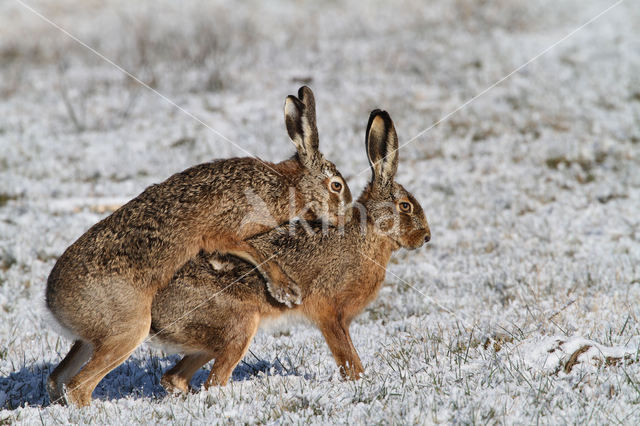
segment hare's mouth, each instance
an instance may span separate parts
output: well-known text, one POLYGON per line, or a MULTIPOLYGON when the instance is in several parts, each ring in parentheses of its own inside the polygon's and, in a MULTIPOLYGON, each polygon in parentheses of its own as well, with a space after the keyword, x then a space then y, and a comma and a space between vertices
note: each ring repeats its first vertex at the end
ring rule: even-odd
POLYGON ((409 250, 414 250, 418 249, 424 245, 424 244, 430 240, 430 234, 426 233, 421 230, 417 230, 419 231, 414 232, 407 236, 406 242, 401 246, 409 250))
POLYGON ((403 244, 397 241, 394 241, 402 247, 408 250, 415 250, 420 248, 423 244, 423 240, 420 240, 415 242, 411 240, 403 244))
POLYGON ((391 240, 394 244, 393 250, 396 250, 400 248, 406 248, 407 246, 397 239, 395 238, 391 238, 391 240))

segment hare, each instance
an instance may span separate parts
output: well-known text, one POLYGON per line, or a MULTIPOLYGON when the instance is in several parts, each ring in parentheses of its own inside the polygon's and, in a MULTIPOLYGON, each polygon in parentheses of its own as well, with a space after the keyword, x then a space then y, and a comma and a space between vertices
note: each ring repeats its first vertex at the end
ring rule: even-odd
POLYGON ((277 253, 275 259, 283 269, 302 286, 302 304, 290 309, 273 299, 260 275, 252 270, 251 265, 233 256, 202 251, 177 272, 168 286, 157 293, 152 306, 152 320, 150 332, 152 342, 173 348, 185 354, 184 358, 163 376, 162 384, 170 392, 187 391, 193 374, 211 359, 216 359, 204 387, 226 384, 234 368, 242 358, 261 323, 282 315, 298 314, 310 320, 321 330, 343 375, 356 380, 364 370, 349 334, 349 324, 376 296, 385 277, 386 267, 392 252, 400 248, 417 249, 430 240, 430 230, 421 206, 413 196, 394 180, 398 162, 398 141, 392 120, 385 111, 374 110, 370 116, 366 133, 366 147, 373 177, 357 201, 360 208, 351 209, 352 219, 345 224, 344 229, 292 224, 246 239, 247 243, 262 253, 277 253), (287 249, 278 252, 279 246, 287 249))
POLYGON ((350 190, 336 167, 319 152, 313 92, 307 87, 301 87, 297 97, 287 96, 284 107, 286 129, 298 152, 292 158, 277 164, 267 163, 255 158, 232 158, 194 166, 144 190, 141 194, 92 227, 66 250, 57 261, 48 278, 46 292, 46 305, 63 329, 73 335, 74 343, 70 351, 48 378, 48 389, 52 402, 64 397, 64 386, 68 401, 79 406, 90 404, 93 389, 106 374, 124 361, 148 334, 151 321, 151 303, 156 292, 167 285, 177 270, 202 249, 233 254, 253 264, 268 281, 269 291, 277 301, 287 304, 300 303, 300 290, 270 257, 271 253, 260 252, 245 242, 247 238, 273 228, 295 216, 326 219, 329 223, 337 223, 352 200, 350 190))

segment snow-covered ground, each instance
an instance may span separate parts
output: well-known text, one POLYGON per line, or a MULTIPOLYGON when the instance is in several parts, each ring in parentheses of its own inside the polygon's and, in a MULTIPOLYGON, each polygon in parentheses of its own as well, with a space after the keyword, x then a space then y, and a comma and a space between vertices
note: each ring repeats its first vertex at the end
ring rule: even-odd
MULTIPOLYGON (((637 0, 562 1, 454 0, 382 2, 171 2, 1 0, 0 5, 0 423, 210 423, 214 422, 285 423, 636 423, 640 422, 640 11, 637 0), (97 386, 92 407, 79 409, 50 404, 43 383, 71 344, 51 330, 42 308, 46 277, 60 253, 95 222, 149 185, 187 167, 213 158, 252 154, 276 162, 293 152, 283 125, 282 102, 302 84, 309 84, 316 93, 321 149, 339 166, 356 195, 369 177, 363 140, 368 111, 377 107, 390 111, 403 144, 421 135, 401 149, 398 180, 421 201, 432 228, 432 242, 416 252, 399 251, 392 259, 381 295, 351 327, 367 375, 358 382, 343 382, 320 332, 304 325, 258 335, 228 386, 186 396, 167 396, 159 384, 160 375, 178 359, 145 345, 97 386), (158 92, 150 90, 27 9, 31 7, 158 92), (611 9, 487 92, 483 91, 614 4, 611 9), (475 101, 448 116, 481 92, 475 101)), ((207 373, 202 369, 195 378, 201 384, 207 373)))

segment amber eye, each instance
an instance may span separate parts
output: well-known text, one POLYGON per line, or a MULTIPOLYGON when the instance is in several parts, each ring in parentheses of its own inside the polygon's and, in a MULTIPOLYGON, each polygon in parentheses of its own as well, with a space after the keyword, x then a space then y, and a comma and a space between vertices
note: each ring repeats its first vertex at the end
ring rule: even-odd
POLYGON ((412 212, 411 211, 411 204, 408 202, 400 202, 399 204, 399 208, 401 212, 408 213, 412 212))
POLYGON ((341 183, 337 181, 333 181, 331 184, 331 189, 336 192, 340 192, 342 189, 342 185, 341 183))

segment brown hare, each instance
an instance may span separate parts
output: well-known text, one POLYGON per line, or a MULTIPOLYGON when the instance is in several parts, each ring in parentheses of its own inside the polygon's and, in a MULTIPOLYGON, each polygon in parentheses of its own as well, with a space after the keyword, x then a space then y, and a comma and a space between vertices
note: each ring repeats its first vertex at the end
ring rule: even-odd
POLYGON ((168 391, 187 391, 192 375, 211 359, 215 361, 205 386, 226 384, 234 368, 244 355, 261 322, 283 315, 300 314, 309 319, 321 330, 343 375, 354 380, 364 371, 349 334, 349 323, 375 298, 384 279, 387 265, 392 252, 400 248, 417 249, 430 239, 430 230, 421 206, 413 196, 394 180, 398 162, 398 141, 392 120, 386 112, 377 110, 371 113, 366 133, 366 148, 372 171, 372 179, 351 211, 352 219, 341 229, 292 223, 251 238, 246 241, 261 253, 277 253, 275 260, 302 288, 302 304, 290 309, 272 298, 261 275, 253 271, 251 265, 235 257, 202 251, 177 272, 170 284, 156 294, 152 307, 152 322, 150 333, 154 342, 171 347, 185 354, 184 358, 163 376, 162 383, 168 391))
POLYGON ((284 304, 300 303, 300 290, 270 257, 271 253, 261 252, 245 242, 247 238, 273 228, 295 216, 325 219, 328 223, 336 223, 352 201, 349 189, 336 167, 319 153, 313 92, 307 87, 301 87, 297 97, 287 96, 284 108, 287 131, 297 150, 292 158, 277 164, 267 163, 255 158, 232 158, 194 166, 144 190, 141 194, 92 227, 66 250, 57 261, 48 278, 46 293, 47 307, 64 330, 73 336, 74 343, 70 351, 49 377, 48 388, 52 402, 61 400, 65 385, 67 401, 77 405, 89 405, 94 388, 105 375, 124 361, 148 334, 151 322, 151 303, 156 292, 167 285, 177 270, 202 249, 233 254, 252 263, 268 281, 270 294, 284 304))

